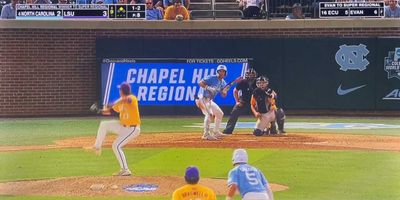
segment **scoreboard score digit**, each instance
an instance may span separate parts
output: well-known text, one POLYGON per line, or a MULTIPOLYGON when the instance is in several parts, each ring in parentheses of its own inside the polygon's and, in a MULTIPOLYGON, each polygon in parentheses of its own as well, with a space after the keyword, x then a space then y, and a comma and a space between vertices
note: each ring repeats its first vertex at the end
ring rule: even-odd
POLYGON ((384 17, 384 2, 320 2, 319 5, 320 10, 319 15, 320 18, 324 18, 357 17, 384 17))
POLYGON ((122 5, 118 4, 117 5, 95 4, 17 4, 16 8, 16 19, 33 19, 37 20, 44 19, 46 20, 51 19, 83 19, 81 18, 90 19, 90 18, 97 19, 145 19, 145 15, 146 9, 145 4, 126 5, 122 5))

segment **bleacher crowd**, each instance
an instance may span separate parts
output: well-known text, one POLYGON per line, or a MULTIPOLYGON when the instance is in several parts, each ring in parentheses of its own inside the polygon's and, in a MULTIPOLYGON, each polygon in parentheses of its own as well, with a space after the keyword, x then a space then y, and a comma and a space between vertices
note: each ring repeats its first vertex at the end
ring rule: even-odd
MULTIPOLYGON (((190 13, 191 9, 190 4, 191 4, 190 0, 12 0, 7 5, 5 1, 0 1, 0 6, 3 4, 1 11, 1 19, 15 19, 16 7, 16 3, 25 4, 146 4, 146 20, 189 20, 191 17, 190 13)), ((328 2, 333 0, 308 0, 299 0, 295 1, 289 0, 283 4, 279 1, 273 0, 231 0, 237 4, 237 10, 239 10, 243 13, 242 18, 247 19, 265 19, 268 11, 270 13, 281 13, 276 10, 283 10, 284 16, 276 16, 275 14, 271 17, 286 17, 287 20, 296 19, 303 19, 307 17, 316 17, 316 10, 318 10, 318 5, 319 1, 324 2, 328 2), (311 14, 310 9, 314 9, 313 14, 311 14)), ((385 6, 385 18, 400 18, 400 11, 399 0, 384 0, 385 6)), ((365 2, 365 0, 346 0, 346 2, 365 2)), ((379 2, 374 0, 366 1, 371 2, 379 2)), ((216 0, 209 0, 214 4, 216 0)), ((337 2, 344 2, 340 0, 337 2)))

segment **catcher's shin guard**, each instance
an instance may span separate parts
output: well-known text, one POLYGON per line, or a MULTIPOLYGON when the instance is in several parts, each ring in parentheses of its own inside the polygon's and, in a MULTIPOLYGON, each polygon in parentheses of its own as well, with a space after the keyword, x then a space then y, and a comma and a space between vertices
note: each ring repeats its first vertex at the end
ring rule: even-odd
POLYGON ((280 133, 285 133, 284 128, 284 121, 286 120, 282 119, 284 120, 277 121, 278 129, 280 133))
POLYGON ((284 125, 285 119, 286 117, 284 112, 282 108, 279 108, 276 112, 276 119, 278 127, 278 129, 280 132, 281 133, 285 133, 284 129, 284 125))
POLYGON ((284 120, 286 116, 285 115, 284 110, 281 108, 280 108, 276 110, 275 113, 276 119, 277 121, 282 120, 284 120))

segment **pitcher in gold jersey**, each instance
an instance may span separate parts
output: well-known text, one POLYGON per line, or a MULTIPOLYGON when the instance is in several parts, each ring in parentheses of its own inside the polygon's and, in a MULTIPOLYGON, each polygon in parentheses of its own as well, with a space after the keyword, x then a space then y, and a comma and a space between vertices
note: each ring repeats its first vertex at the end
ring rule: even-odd
POLYGON ((128 167, 125 155, 122 149, 123 146, 133 139, 137 137, 140 133, 140 126, 141 122, 140 117, 138 106, 138 102, 137 97, 132 94, 130 85, 127 83, 122 83, 119 87, 120 98, 113 103, 112 105, 108 105, 103 108, 102 113, 104 115, 110 115, 111 109, 118 113, 119 113, 119 120, 106 121, 102 121, 99 127, 95 144, 93 148, 96 152, 96 154, 100 155, 103 142, 105 138, 107 133, 112 133, 117 134, 117 139, 112 143, 112 148, 121 168, 119 172, 113 175, 118 176, 129 176, 132 174, 128 167))

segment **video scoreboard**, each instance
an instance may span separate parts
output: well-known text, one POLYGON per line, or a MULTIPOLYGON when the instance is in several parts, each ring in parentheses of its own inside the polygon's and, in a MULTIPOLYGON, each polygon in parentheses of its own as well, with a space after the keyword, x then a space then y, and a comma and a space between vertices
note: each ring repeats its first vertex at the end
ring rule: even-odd
POLYGON ((116 4, 17 4, 16 9, 16 19, 32 19, 36 20, 45 19, 47 20, 52 19, 145 19, 146 8, 145 4, 134 4, 130 5, 116 4))
POLYGON ((384 17, 384 2, 320 2, 319 7, 319 18, 327 18, 348 17, 384 17))

